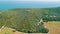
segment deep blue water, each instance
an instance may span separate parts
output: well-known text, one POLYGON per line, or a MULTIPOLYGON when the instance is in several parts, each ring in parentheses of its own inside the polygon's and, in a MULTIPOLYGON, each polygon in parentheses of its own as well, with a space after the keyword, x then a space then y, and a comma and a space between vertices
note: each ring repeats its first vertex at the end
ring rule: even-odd
POLYGON ((60 3, 52 3, 40 2, 20 2, 22 1, 18 2, 14 1, 15 2, 9 1, 11 2, 3 1, 1 2, 0 0, 0 10, 4 10, 16 8, 49 8, 56 7, 60 7, 60 3))

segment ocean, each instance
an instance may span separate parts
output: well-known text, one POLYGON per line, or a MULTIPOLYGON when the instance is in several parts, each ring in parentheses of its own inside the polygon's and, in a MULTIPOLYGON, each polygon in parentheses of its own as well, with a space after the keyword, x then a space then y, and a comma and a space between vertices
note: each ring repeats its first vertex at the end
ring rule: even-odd
POLYGON ((0 10, 5 10, 17 8, 49 8, 56 7, 60 7, 60 3, 50 3, 46 2, 48 3, 44 2, 31 2, 25 1, 27 2, 22 1, 24 2, 18 1, 0 1, 0 10))

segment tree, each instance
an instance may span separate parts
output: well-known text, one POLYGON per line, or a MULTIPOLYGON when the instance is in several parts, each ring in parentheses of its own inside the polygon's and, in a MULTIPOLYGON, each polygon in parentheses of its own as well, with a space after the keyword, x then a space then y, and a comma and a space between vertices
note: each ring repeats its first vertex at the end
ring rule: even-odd
MULTIPOLYGON (((4 16, 5 14, 4 19, 5 19, 4 23, 5 21, 4 25, 7 27, 9 27, 17 30, 17 31, 29 33, 41 32, 43 33, 45 32, 42 32, 44 28, 45 31, 45 28, 43 24, 42 24, 38 26, 37 25, 38 21, 39 22, 43 15, 40 13, 43 12, 38 9, 22 9, 20 10, 12 10, 5 12, 4 16), (37 29, 38 27, 38 31, 37 29), (40 31, 40 29, 41 29, 41 30, 40 31)), ((47 30, 47 32, 48 32, 48 31, 47 30)))

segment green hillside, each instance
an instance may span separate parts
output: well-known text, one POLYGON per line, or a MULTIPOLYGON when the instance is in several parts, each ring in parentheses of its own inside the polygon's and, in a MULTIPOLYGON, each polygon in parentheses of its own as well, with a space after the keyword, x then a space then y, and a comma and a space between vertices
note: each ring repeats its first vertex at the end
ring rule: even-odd
POLYGON ((7 10, 3 11, 2 9, 0 12, 0 28, 3 26, 10 27, 17 30, 17 31, 26 32, 38 32, 47 33, 48 31, 48 29, 44 27, 44 24, 37 25, 41 18, 42 19, 45 21, 60 21, 60 8, 59 7, 57 8, 19 8, 7 10))

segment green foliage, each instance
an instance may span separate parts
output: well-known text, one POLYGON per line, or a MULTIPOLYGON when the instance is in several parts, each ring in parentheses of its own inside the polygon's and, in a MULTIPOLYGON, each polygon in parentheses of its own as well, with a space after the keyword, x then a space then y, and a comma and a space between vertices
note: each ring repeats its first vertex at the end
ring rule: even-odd
POLYGON ((43 24, 39 24, 41 25, 37 25, 36 29, 38 33, 48 33, 50 31, 46 28, 45 28, 43 24))
POLYGON ((1 11, 0 14, 0 26, 1 24, 0 28, 1 27, 4 25, 8 27, 10 27, 16 29, 17 31, 26 32, 41 32, 45 33, 46 32, 47 34, 48 30, 48 29, 45 28, 44 25, 41 25, 37 26, 37 24, 40 20, 41 18, 45 20, 43 21, 60 21, 60 8, 20 8, 16 9, 12 9, 7 11, 1 11), (1 12, 2 12, 2 13, 1 14, 1 12))

